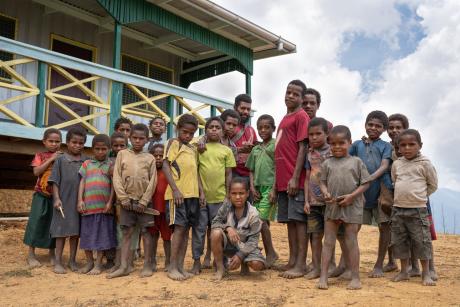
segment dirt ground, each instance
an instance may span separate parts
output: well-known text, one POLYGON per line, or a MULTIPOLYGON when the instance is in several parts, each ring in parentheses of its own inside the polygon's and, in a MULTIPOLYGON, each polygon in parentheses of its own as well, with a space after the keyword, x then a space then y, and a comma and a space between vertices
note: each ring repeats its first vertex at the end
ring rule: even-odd
MULTIPOLYGON (((137 270, 129 276, 108 281, 104 274, 97 276, 90 276, 71 273, 64 275, 57 275, 52 272, 51 267, 46 265, 32 270, 27 269, 25 262, 27 248, 22 243, 24 223, 0 224, 0 289, 1 305, 56 305, 89 306, 102 305, 189 306, 282 306, 289 305, 304 306, 308 304, 335 306, 349 305, 364 306, 398 305, 415 306, 437 305, 447 306, 460 304, 460 268, 459 264, 460 236, 440 235, 435 244, 436 265, 440 278, 436 287, 423 287, 419 278, 412 278, 409 282, 394 283, 389 280, 396 273, 387 273, 385 277, 380 279, 371 279, 366 276, 374 264, 378 233, 378 229, 371 227, 363 227, 359 237, 361 252, 361 274, 363 289, 358 291, 345 290, 347 282, 331 279, 329 291, 315 289, 316 281, 308 281, 303 278, 288 281, 278 276, 278 272, 270 270, 259 273, 253 273, 248 277, 239 276, 238 272, 232 272, 224 281, 216 282, 211 280, 212 274, 211 270, 206 270, 200 275, 183 282, 170 281, 162 270, 164 258, 160 257, 160 272, 155 273, 153 277, 142 279, 138 277, 141 261, 136 263, 137 270)), ((278 224, 272 226, 275 245, 283 262, 287 259, 288 253, 285 227, 278 224)), ((45 251, 39 251, 40 258, 44 263, 47 258, 45 251)), ((83 263, 83 253, 79 251, 79 263, 83 263)), ((191 256, 187 255, 187 266, 191 267, 191 256)))

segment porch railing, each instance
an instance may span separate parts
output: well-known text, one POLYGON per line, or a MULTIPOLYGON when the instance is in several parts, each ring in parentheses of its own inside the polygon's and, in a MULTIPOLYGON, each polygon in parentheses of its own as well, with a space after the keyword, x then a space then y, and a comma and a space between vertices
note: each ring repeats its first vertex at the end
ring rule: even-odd
POLYGON ((168 124, 168 136, 172 135, 173 126, 182 114, 189 113, 196 117, 202 129, 206 118, 233 106, 229 102, 169 84, 90 62, 6 38, 0 37, 0 50, 14 55, 13 59, 6 61, 0 61, 0 68, 8 75, 10 80, 0 79, 0 111, 7 119, 20 125, 33 128, 52 127, 62 129, 79 123, 92 134, 103 133, 109 133, 114 120, 120 116, 130 117, 135 121, 145 121, 156 116, 162 116, 168 124), (121 90, 120 83, 128 87, 138 100, 120 106, 121 101, 111 101, 111 90, 121 90), (68 119, 53 125, 47 125, 48 110, 52 104, 68 115, 68 119), (68 83, 50 87, 48 75, 52 70, 68 83), (69 102, 90 108, 87 115, 80 115, 66 104, 69 102), (78 88, 87 98, 76 97, 61 92, 71 88, 78 88), (28 117, 11 106, 16 103, 23 104, 21 110, 35 108, 28 117), (76 78, 68 69, 84 72, 88 76, 82 79, 76 78), (164 111, 157 105, 157 101, 167 99, 167 107, 164 111), (157 95, 149 97, 148 90, 154 91, 157 95), (25 69, 26 65, 35 65, 35 68, 25 69))

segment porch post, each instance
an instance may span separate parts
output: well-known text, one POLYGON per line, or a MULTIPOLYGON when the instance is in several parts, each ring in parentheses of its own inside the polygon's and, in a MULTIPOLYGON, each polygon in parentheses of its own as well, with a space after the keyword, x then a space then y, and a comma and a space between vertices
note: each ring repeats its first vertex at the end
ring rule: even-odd
MULTIPOLYGON (((109 132, 112 133, 113 131, 113 125, 117 119, 121 116, 122 92, 122 84, 118 82, 112 81, 111 97, 110 102, 110 109, 109 132)), ((114 33, 113 61, 113 68, 118 69, 122 68, 121 67, 121 24, 115 20, 114 33)))
POLYGON ((174 123, 173 125, 174 117, 174 97, 172 96, 168 96, 167 101, 167 113, 170 119, 167 129, 167 138, 169 139, 173 137, 174 129, 174 123))
POLYGON ((251 74, 248 72, 245 73, 246 89, 246 94, 250 96, 251 96, 251 74))
POLYGON ((215 117, 216 115, 216 107, 214 106, 210 106, 210 117, 215 117))
POLYGON ((35 126, 40 128, 45 126, 45 100, 46 98, 45 93, 46 89, 47 71, 47 64, 39 60, 38 64, 37 77, 37 88, 39 89, 39 93, 36 98, 35 122, 35 126))

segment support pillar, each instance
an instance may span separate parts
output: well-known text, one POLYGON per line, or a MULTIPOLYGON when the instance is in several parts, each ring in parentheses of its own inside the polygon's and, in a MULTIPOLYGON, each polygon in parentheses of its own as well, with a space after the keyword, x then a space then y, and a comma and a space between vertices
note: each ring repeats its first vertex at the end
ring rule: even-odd
MULTIPOLYGON (((109 129, 110 135, 113 131, 113 126, 116 120, 121 116, 122 94, 122 84, 118 82, 113 81, 112 83, 110 105, 110 112, 109 129)), ((113 68, 117 69, 121 69, 121 34, 122 28, 121 23, 115 22, 114 31, 114 36, 113 59, 113 68)))
POLYGON ((246 87, 246 94, 250 96, 251 96, 251 74, 248 72, 247 71, 245 75, 246 87))
POLYGON ((170 120, 167 125, 167 138, 169 139, 173 137, 174 133, 174 122, 173 124, 174 118, 174 97, 172 96, 168 96, 167 101, 167 115, 169 116, 170 120))
POLYGON ((41 128, 45 126, 45 108, 46 98, 45 93, 46 89, 47 71, 47 64, 41 61, 38 62, 37 79, 37 88, 39 89, 39 93, 36 98, 35 122, 35 126, 41 128))

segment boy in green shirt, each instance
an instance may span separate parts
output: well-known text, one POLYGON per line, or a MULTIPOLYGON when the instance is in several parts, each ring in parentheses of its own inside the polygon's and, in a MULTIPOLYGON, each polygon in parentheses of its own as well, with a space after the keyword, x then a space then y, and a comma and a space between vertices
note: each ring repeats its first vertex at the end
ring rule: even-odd
POLYGON ((274 162, 275 140, 271 137, 276 128, 273 116, 264 114, 260 116, 257 121, 257 125, 258 133, 263 143, 254 147, 246 162, 246 166, 250 171, 250 186, 251 192, 254 198, 254 205, 258 210, 260 219, 262 220, 262 228, 261 230, 263 243, 266 255, 266 263, 268 268, 272 266, 274 262, 279 258, 273 246, 270 229, 270 221, 276 220, 277 205, 272 203, 269 197, 273 187, 275 173, 274 166, 274 162))

